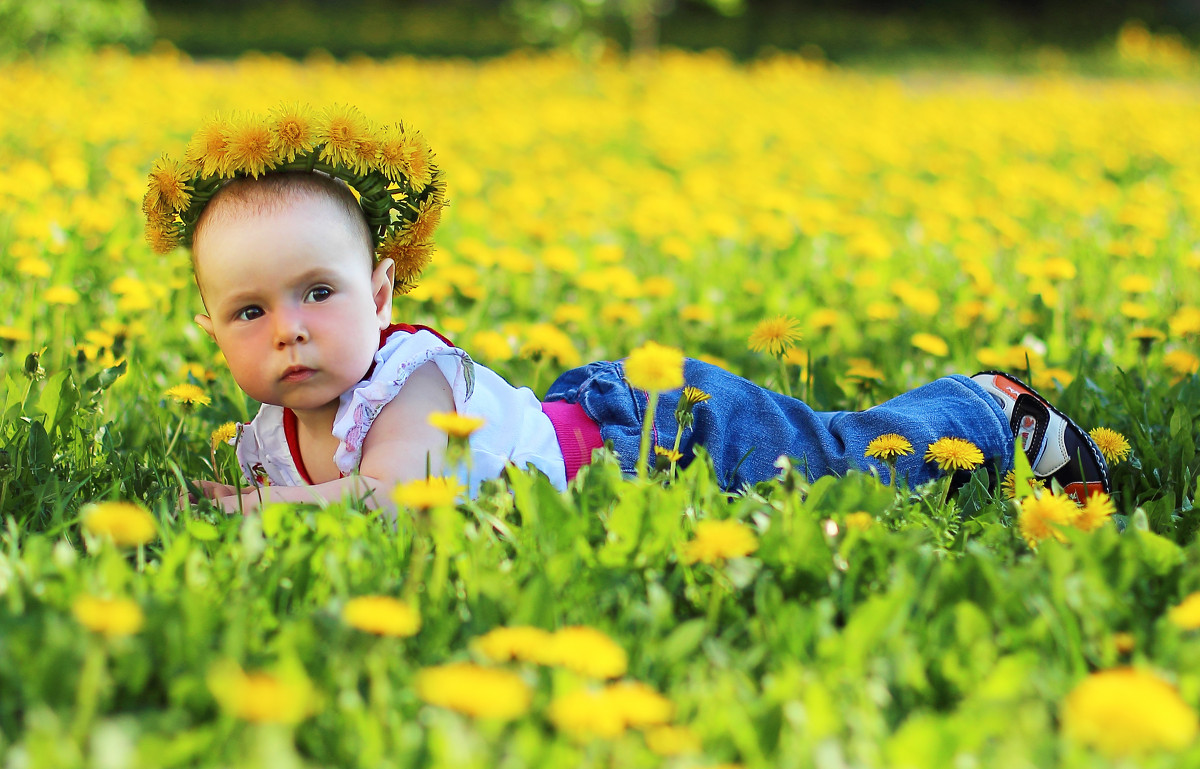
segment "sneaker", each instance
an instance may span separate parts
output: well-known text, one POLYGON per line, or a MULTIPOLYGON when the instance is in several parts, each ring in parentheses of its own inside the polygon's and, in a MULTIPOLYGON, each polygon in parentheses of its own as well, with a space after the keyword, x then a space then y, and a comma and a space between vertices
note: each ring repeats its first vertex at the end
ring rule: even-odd
POLYGON ((1011 375, 995 371, 986 371, 971 378, 994 398, 1008 417, 1013 434, 1020 438, 1035 476, 1040 479, 1057 481, 1065 493, 1081 505, 1088 496, 1102 491, 1109 494, 1111 488, 1106 461, 1087 433, 1072 420, 1053 407, 1035 391, 1011 375))

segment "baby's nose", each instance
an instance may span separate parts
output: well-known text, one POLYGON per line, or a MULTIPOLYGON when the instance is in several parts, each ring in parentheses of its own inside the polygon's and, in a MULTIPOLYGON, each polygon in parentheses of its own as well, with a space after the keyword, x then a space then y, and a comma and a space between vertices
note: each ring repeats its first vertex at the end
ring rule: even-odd
POLYGON ((299 313, 280 313, 277 318, 276 333, 276 339, 277 347, 281 349, 289 345, 306 342, 308 338, 308 332, 299 313))

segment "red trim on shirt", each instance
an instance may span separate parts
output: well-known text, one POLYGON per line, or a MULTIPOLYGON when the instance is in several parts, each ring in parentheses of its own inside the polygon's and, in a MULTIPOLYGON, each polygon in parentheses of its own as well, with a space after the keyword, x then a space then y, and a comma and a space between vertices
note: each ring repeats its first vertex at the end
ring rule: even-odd
MULTIPOLYGON (((283 424, 286 442, 294 465, 305 483, 309 485, 314 485, 303 461, 300 449, 298 435, 298 419, 294 411, 288 408, 283 408, 283 424)), ((414 334, 421 330, 429 331, 449 346, 455 346, 449 339, 434 329, 424 325, 404 324, 391 324, 380 332, 379 344, 377 349, 381 349, 391 335, 398 331, 410 334, 414 334)), ((363 380, 369 379, 375 368, 374 359, 363 380)), ((339 473, 339 477, 344 477, 343 473, 339 473)))

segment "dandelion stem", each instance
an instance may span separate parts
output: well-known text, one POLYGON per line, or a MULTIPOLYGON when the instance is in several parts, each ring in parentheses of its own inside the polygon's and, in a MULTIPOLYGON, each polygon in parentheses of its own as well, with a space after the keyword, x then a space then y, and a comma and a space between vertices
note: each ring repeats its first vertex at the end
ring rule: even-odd
POLYGON ((719 573, 714 570, 714 575, 712 587, 710 594, 706 618, 710 627, 715 630, 716 628, 722 602, 724 595, 724 584, 719 573))
POLYGON ((792 393, 787 363, 783 355, 777 356, 780 367, 780 379, 783 392, 787 397, 792 397, 792 393))
POLYGON ((182 431, 187 416, 186 412, 181 413, 179 422, 167 445, 164 453, 168 456, 171 454, 178 438, 182 431))
POLYGON ((651 457, 649 457, 651 440, 651 431, 655 416, 659 397, 658 391, 650 391, 646 413, 644 417, 642 432, 639 448, 637 474, 638 478, 643 480, 647 478, 648 468, 651 463, 651 457))
POLYGON ((71 730, 72 735, 76 742, 82 744, 96 712, 106 658, 106 650, 102 642, 93 638, 89 642, 79 680, 76 699, 76 711, 71 730))

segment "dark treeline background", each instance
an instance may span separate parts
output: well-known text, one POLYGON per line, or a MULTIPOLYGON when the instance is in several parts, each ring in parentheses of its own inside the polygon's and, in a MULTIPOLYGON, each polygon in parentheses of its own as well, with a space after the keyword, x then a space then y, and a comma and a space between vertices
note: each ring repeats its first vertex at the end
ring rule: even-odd
MULTIPOLYGON (((1157 33, 1178 34, 1193 42, 1200 38, 1200 0, 906 0, 742 0, 738 9, 725 0, 644 0, 655 9, 655 39, 662 45, 691 49, 722 48, 743 59, 776 49, 803 51, 835 61, 895 61, 906 56, 1005 56, 1052 46, 1070 53, 1085 53, 1112 42, 1123 24, 1136 19, 1157 33)), ((628 46, 631 37, 629 20, 618 9, 630 5, 617 0, 271 0, 147 0, 158 36, 195 55, 226 56, 257 49, 301 57, 319 49, 339 57, 361 54, 374 55, 494 56, 528 44, 545 45, 598 35, 628 46), (557 39, 545 33, 547 26, 562 32, 557 39)))

